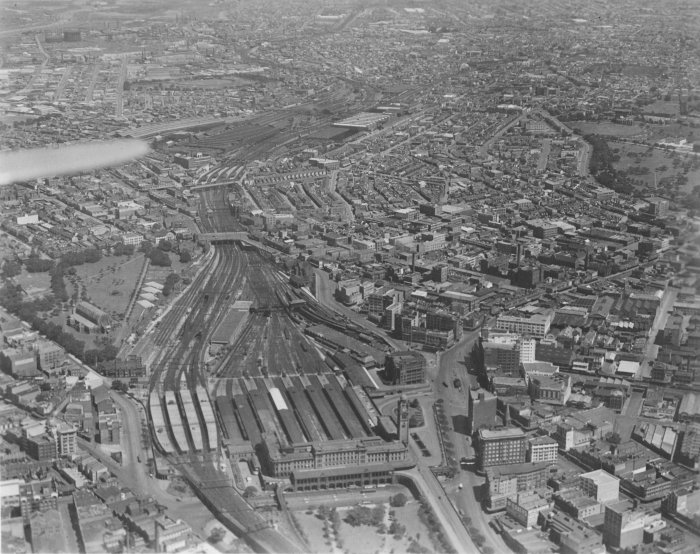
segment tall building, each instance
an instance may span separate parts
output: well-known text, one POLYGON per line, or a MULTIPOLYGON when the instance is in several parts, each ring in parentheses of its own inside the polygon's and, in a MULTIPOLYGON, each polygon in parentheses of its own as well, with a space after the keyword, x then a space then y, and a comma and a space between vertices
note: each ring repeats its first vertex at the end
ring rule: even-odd
POLYGON ((631 501, 622 501, 605 506, 604 529, 604 543, 608 546, 621 549, 633 547, 642 543, 644 539, 645 529, 657 529, 664 524, 661 513, 643 509, 638 509, 631 501))
POLYGON ((418 352, 412 350, 395 352, 386 356, 386 371, 389 381, 393 384, 407 385, 424 383, 425 377, 425 370, 426 362, 424 357, 418 352))
POLYGON ((49 435, 40 435, 38 436, 25 437, 24 441, 25 449, 28 455, 34 459, 40 461, 49 461, 56 458, 56 443, 49 435))
POLYGON ((536 349, 537 341, 533 338, 522 338, 519 343, 520 349, 520 363, 528 363, 536 361, 536 349))
POLYGON ((526 462, 527 444, 527 438, 523 430, 519 428, 511 427, 494 430, 482 429, 478 431, 477 444, 477 465, 479 469, 483 470, 491 466, 513 464, 520 464, 526 462))
POLYGON ((487 372, 500 370, 507 373, 517 373, 519 369, 521 355, 519 347, 517 343, 504 343, 487 341, 482 343, 484 354, 484 366, 487 372))
POLYGON ((54 369, 58 368, 65 360, 65 350, 55 343, 47 341, 42 341, 36 346, 36 351, 39 369, 45 372, 49 372, 54 369))
POLYGON ((75 454, 77 451, 77 429, 71 425, 65 424, 61 424, 55 429, 56 439, 56 444, 59 456, 69 456, 75 454))
POLYGON ((556 463, 558 456, 558 442, 554 439, 545 435, 532 438, 528 442, 528 462, 541 462, 556 463))
POLYGON ((495 395, 484 389, 470 389, 468 397, 468 431, 470 435, 482 428, 490 428, 495 425, 497 412, 497 399, 495 395))
POLYGON ((519 493, 545 488, 549 474, 550 463, 525 463, 490 467, 486 471, 486 478, 487 496, 485 500, 485 507, 489 512, 506 508, 507 499, 515 497, 519 493))

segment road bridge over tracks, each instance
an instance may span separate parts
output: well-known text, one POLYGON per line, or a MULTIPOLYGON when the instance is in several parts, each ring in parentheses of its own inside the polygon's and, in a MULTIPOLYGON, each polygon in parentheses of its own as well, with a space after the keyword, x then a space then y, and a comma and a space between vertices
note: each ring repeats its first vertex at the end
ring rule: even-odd
POLYGON ((240 242, 255 248, 272 256, 276 256, 280 254, 280 252, 251 238, 250 237, 247 232, 235 231, 237 232, 218 232, 202 233, 196 236, 198 240, 209 242, 213 244, 221 243, 240 242))

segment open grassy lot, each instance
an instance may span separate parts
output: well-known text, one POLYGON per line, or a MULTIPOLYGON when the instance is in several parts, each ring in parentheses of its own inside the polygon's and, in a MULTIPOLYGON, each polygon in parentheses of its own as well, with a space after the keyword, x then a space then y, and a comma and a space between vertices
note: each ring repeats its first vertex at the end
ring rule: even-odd
POLYGON ((627 172, 632 180, 640 180, 647 186, 653 186, 656 172, 656 180, 660 187, 663 187, 662 180, 685 174, 687 178, 687 184, 680 188, 681 192, 690 192, 695 185, 700 184, 700 157, 694 155, 669 152, 660 149, 625 143, 615 142, 609 142, 610 147, 616 154, 620 156, 620 160, 614 164, 615 170, 627 172))
POLYGON ((123 256, 119 257, 103 257, 98 263, 86 264, 76 267, 76 273, 79 278, 79 282, 86 292, 90 302, 117 318, 121 318, 125 312, 144 263, 144 257, 142 253, 137 253, 130 257, 123 256))
POLYGON ((23 268, 21 274, 16 276, 14 279, 15 283, 20 284, 29 297, 41 296, 49 292, 50 292, 50 277, 48 272, 30 273, 23 268))
POLYGON ((639 137, 641 138, 646 136, 645 130, 639 125, 625 125, 608 122, 599 122, 577 121, 568 123, 578 133, 582 135, 590 134, 607 135, 630 138, 633 137, 639 137))

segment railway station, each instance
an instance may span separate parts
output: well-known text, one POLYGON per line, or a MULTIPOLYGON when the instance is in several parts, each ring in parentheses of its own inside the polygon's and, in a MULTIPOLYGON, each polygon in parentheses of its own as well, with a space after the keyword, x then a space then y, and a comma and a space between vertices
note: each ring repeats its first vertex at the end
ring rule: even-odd
POLYGON ((363 394, 341 376, 329 373, 267 378, 232 379, 230 396, 220 394, 215 401, 224 431, 223 440, 231 452, 241 456, 255 452, 260 458, 264 473, 275 478, 291 478, 295 474, 299 491, 328 484, 324 476, 330 468, 355 468, 355 471, 335 472, 331 483, 338 486, 381 479, 382 483, 391 481, 391 471, 413 466, 414 462, 404 442, 396 440, 386 440, 374 432, 376 422, 361 399, 363 394), (363 466, 362 477, 358 477, 358 466, 363 466), (314 470, 326 473, 315 475, 314 470), (341 473, 348 479, 340 479, 341 473))

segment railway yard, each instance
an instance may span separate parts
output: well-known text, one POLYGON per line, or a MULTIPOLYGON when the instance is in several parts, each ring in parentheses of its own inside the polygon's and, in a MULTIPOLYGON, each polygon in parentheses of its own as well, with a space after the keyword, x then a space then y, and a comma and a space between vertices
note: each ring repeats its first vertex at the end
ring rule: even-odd
MULTIPOLYGON (((361 388, 372 380, 359 362, 341 351, 343 346, 319 342, 319 329, 326 329, 329 336, 338 331, 360 340, 379 353, 388 347, 379 338, 369 336, 359 327, 317 303, 309 294, 293 288, 252 241, 216 243, 214 252, 188 289, 173 304, 147 339, 157 353, 151 361, 150 391, 148 400, 151 428, 161 465, 166 461, 187 479, 214 514, 235 533, 245 535, 251 543, 270 551, 291 551, 297 549, 252 509, 232 484, 225 470, 228 455, 251 456, 267 437, 275 436, 278 445, 317 444, 367 439, 384 442, 372 432, 377 417, 361 388), (223 356, 207 363, 207 351, 212 337, 230 336, 231 343, 223 356), (350 381, 332 371, 341 364, 350 381)), ((205 232, 236 232, 240 230, 227 207, 225 186, 213 186, 200 189, 200 228, 205 232)), ((214 182, 240 174, 240 165, 218 167, 214 182)), ((149 349, 138 343, 136 349, 149 349)))

